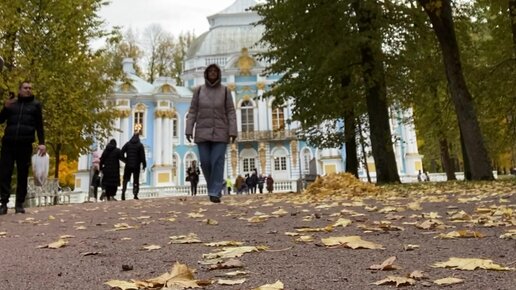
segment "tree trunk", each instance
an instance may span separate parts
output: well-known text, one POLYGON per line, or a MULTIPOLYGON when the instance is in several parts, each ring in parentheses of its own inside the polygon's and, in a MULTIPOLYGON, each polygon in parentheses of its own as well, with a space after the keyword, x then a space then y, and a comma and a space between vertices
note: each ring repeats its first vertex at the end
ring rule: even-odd
POLYGON ((461 149, 463 160, 463 166, 464 180, 467 181, 471 181, 472 179, 471 167, 470 166, 469 159, 466 148, 465 147, 464 137, 462 133, 462 129, 461 131, 459 127, 460 135, 460 139, 461 149))
POLYGON ((464 143, 471 170, 472 180, 493 180, 490 162, 480 129, 476 114, 472 97, 467 87, 462 70, 459 50, 455 33, 450 1, 424 0, 418 0, 423 7, 429 18, 440 45, 444 61, 446 74, 459 123, 460 129, 464 137, 464 143))
POLYGON ((345 140, 346 160, 345 164, 346 166, 345 171, 350 173, 354 175, 354 176, 358 178, 358 162, 357 153, 356 130, 356 122, 353 110, 346 110, 344 117, 344 122, 345 130, 344 128, 345 140))
POLYGON ((440 137, 439 140, 440 149, 442 165, 446 173, 447 178, 448 182, 450 180, 456 180, 455 171, 455 169, 452 162, 450 158, 449 152, 448 143, 447 139, 444 137, 440 137))
POLYGON ((511 23, 512 36, 513 40, 513 58, 516 59, 516 0, 509 0, 509 15, 511 23))
POLYGON ((382 61, 377 59, 377 55, 381 55, 381 34, 375 24, 381 16, 381 10, 377 3, 375 9, 371 9, 371 3, 361 0, 353 3, 353 7, 357 15, 358 23, 359 33, 363 40, 360 51, 362 60, 363 79, 365 86, 366 101, 370 127, 370 135, 373 158, 375 162, 377 182, 378 184, 389 183, 400 183, 391 136, 389 120, 384 69, 382 61))

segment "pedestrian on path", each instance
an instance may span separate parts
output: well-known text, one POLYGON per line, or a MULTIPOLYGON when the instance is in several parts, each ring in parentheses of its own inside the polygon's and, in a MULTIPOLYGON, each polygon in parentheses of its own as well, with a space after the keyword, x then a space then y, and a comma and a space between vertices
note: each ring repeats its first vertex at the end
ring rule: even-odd
POLYGON ((274 180, 271 175, 272 174, 269 174, 266 180, 266 186, 268 193, 272 193, 274 189, 274 180))
POLYGON ((125 201, 125 195, 128 183, 132 175, 133 179, 133 195, 134 199, 138 200, 139 186, 139 182, 140 170, 145 171, 146 167, 146 159, 144 147, 139 138, 139 133, 135 133, 129 141, 122 147, 121 152, 122 160, 125 161, 125 165, 123 177, 123 183, 121 199, 125 201))
POLYGON ((186 180, 190 182, 191 188, 191 195, 196 197, 199 180, 200 171, 196 160, 193 160, 187 170, 187 175, 186 180))
POLYGON ((108 201, 112 200, 116 200, 115 197, 118 187, 120 184, 120 160, 122 159, 121 150, 117 147, 116 140, 112 139, 108 144, 105 149, 100 159, 100 169, 102 172, 102 186, 105 191, 105 196, 108 201))
POLYGON ((236 114, 232 96, 227 87, 221 84, 221 69, 215 64, 211 64, 206 69, 204 73, 205 83, 197 89, 193 95, 188 114, 185 135, 188 142, 192 142, 192 137, 195 136, 194 141, 198 147, 202 171, 207 183, 208 194, 211 202, 220 203, 221 193, 224 186, 224 162, 227 145, 230 142, 234 143, 237 136, 237 129, 236 114))
POLYGON ((24 204, 27 192, 29 168, 31 163, 32 145, 35 140, 35 133, 37 134, 38 140, 38 156, 44 156, 46 151, 43 124, 42 109, 41 103, 36 99, 32 93, 32 84, 28 81, 23 81, 19 86, 18 98, 14 98, 14 94, 10 99, 6 100, 0 114, 0 124, 5 122, 6 126, 4 132, 0 154, 0 215, 6 214, 8 210, 7 206, 11 192, 11 181, 15 163, 17 170, 17 185, 16 190, 15 213, 25 213, 24 204))

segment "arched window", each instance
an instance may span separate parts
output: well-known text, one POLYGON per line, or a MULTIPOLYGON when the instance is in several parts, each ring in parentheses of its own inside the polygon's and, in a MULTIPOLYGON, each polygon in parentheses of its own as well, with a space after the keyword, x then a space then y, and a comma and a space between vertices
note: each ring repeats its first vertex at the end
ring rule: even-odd
POLYGON ((249 173, 253 171, 257 166, 258 154, 256 150, 252 149, 243 149, 240 154, 241 163, 241 167, 243 171, 243 173, 249 173))
POLYGON ((273 154, 273 167, 274 171, 278 172, 279 171, 286 171, 287 169, 287 153, 285 149, 277 149, 279 150, 275 150, 273 154))
POLYGON ((176 154, 173 154, 172 159, 172 181, 173 179, 176 183, 177 182, 178 172, 178 158, 176 154))
POLYGON ((310 166, 309 166, 311 158, 311 154, 309 149, 307 148, 305 148, 302 152, 302 158, 303 174, 309 174, 310 166))
POLYGON ((272 127, 273 131, 280 131, 284 130, 285 126, 284 114, 284 110, 283 107, 276 107, 276 106, 272 108, 272 127))
POLYGON ((177 114, 174 114, 171 120, 172 132, 172 138, 177 138, 179 133, 179 124, 177 116, 177 114))
POLYGON ((253 132, 254 130, 254 110, 252 102, 248 100, 242 102, 241 107, 241 120, 242 132, 253 132))
POLYGON ((133 131, 138 133, 139 131, 140 135, 144 136, 145 130, 144 132, 145 124, 144 122, 145 118, 145 109, 146 111, 145 105, 140 103, 135 106, 133 116, 133 123, 134 123, 133 127, 133 131))

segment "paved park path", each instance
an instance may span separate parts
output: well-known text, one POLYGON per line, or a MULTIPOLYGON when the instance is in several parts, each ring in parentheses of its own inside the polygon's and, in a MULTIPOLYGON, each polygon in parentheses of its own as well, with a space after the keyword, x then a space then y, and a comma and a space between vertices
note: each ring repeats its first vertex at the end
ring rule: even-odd
POLYGON ((397 283, 407 289, 516 289, 516 184, 514 180, 486 183, 427 183, 379 188, 361 183, 345 175, 335 175, 321 180, 303 194, 268 194, 224 197, 221 204, 211 204, 206 197, 161 198, 29 208, 26 214, 14 214, 12 209, 0 219, 0 289, 111 289, 106 282, 124 289, 160 289, 182 289, 179 285, 200 285, 198 289, 390 289, 397 283), (433 281, 453 277, 459 283, 441 287, 433 281), (385 285, 371 284, 388 278, 385 285), (166 273, 161 281, 151 279, 166 273), (258 287, 274 283, 275 287, 258 287), (453 269, 470 267, 476 270, 453 269))

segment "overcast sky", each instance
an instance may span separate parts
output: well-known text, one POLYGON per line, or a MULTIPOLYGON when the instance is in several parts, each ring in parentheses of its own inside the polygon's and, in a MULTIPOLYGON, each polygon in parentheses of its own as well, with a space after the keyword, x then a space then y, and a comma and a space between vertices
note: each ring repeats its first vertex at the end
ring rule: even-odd
POLYGON ((193 31, 195 35, 199 35, 209 29, 209 25, 207 21, 206 17, 217 13, 225 9, 235 2, 235 0, 110 0, 111 3, 100 11, 100 17, 104 19, 108 27, 115 26, 122 26, 124 33, 129 27, 141 34, 148 25, 158 23, 166 30, 177 36, 182 32, 193 31))

